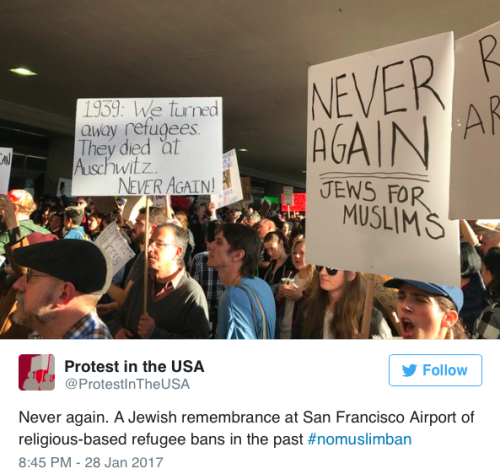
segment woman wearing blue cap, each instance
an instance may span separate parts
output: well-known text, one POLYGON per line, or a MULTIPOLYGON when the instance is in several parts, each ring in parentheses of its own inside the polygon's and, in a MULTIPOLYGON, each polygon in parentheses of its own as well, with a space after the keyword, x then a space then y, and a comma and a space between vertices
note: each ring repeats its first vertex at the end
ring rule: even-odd
POLYGON ((467 339, 467 333, 458 314, 463 305, 463 294, 461 288, 450 286, 397 278, 387 281, 383 286, 399 289, 397 311, 404 339, 467 339))

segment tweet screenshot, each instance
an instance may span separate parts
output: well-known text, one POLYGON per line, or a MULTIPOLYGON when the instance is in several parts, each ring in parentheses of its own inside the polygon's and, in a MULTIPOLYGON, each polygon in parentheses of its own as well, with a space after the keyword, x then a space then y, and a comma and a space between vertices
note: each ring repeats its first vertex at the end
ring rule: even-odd
MULTIPOLYGON (((83 88, 40 77, 30 84, 50 84, 59 101, 70 94, 117 91, 127 97, 78 97, 63 109, 76 112, 75 120, 29 107, 30 97, 41 103, 45 92, 17 92, 29 117, 18 150, 3 139, 5 128, 13 138, 24 131, 3 126, 2 109, 12 118, 17 110, 0 99, 0 331, 1 473, 67 472, 236 473, 476 474, 497 472, 500 374, 500 272, 500 194, 498 182, 498 128, 500 121, 500 22, 461 37, 426 20, 409 25, 381 18, 392 9, 370 2, 267 2, 266 17, 278 12, 276 20, 236 22, 240 8, 222 0, 184 11, 208 23, 194 33, 183 24, 180 5, 173 16, 160 10, 165 2, 136 2, 137 30, 117 21, 112 30, 127 32, 127 41, 95 31, 110 15, 93 12, 94 27, 72 25, 88 9, 68 6, 63 20, 36 21, 48 29, 40 44, 59 37, 51 57, 77 39, 92 55, 93 68, 59 67, 61 74, 76 70, 87 82, 83 88), (368 24, 383 25, 372 41, 381 50, 358 50, 365 34, 317 47, 337 31, 355 31, 355 21, 347 21, 356 4, 371 4, 368 24), (273 27, 254 44, 248 41, 251 24, 273 27), (36 118, 58 130, 53 142, 32 125, 36 118), (121 86, 114 89, 110 64, 118 57, 121 86), (340 27, 316 10, 322 4, 333 9, 340 27), (256 54, 276 50, 269 38, 283 42, 273 61, 256 54), (394 25, 407 42, 385 44, 394 25), (416 23, 423 23, 434 35, 414 38, 416 23), (292 84, 269 85, 273 78, 301 77, 292 84), (42 146, 49 156, 30 156, 30 144, 42 146), (310 32, 301 25, 315 14, 320 20, 310 32), (169 22, 169 28, 148 27, 156 19, 169 22), (113 47, 113 55, 99 45, 101 36, 113 47), (162 93, 190 93, 188 97, 153 96, 162 93), (139 75, 144 60, 152 76, 139 75), (142 37, 154 32, 154 48, 142 37), (155 57, 175 51, 176 60, 155 57), (143 87, 127 87, 127 77, 143 87), (264 113, 260 126, 252 119, 264 113), (293 42, 284 38, 293 29, 293 42)), ((465 20, 459 34, 480 23, 480 16, 458 4, 465 20)), ((17 51, 22 21, 4 27, 17 51)), ((27 84, 34 72, 21 67, 27 84)), ((427 8, 415 8, 409 18, 427 8)), ((66 64, 55 57, 49 64, 66 64)))

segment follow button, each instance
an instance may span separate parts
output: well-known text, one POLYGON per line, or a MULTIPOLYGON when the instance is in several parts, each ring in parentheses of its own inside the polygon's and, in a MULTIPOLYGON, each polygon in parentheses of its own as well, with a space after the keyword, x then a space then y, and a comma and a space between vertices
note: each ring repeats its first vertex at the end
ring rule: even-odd
POLYGON ((394 386, 481 386, 483 381, 482 366, 482 356, 477 354, 394 354, 389 356, 389 385, 394 386))

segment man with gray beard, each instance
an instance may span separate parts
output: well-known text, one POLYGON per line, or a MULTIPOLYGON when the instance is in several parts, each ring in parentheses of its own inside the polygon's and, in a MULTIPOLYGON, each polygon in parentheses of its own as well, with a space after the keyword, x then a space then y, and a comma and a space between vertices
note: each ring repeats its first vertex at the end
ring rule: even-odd
POLYGON ((112 339, 108 329, 97 316, 95 309, 100 296, 106 292, 110 284, 112 275, 112 264, 108 256, 95 244, 81 240, 55 240, 13 250, 16 263, 27 268, 27 272, 13 284, 17 292, 17 309, 13 317, 14 322, 34 330, 29 337, 33 339, 112 339))

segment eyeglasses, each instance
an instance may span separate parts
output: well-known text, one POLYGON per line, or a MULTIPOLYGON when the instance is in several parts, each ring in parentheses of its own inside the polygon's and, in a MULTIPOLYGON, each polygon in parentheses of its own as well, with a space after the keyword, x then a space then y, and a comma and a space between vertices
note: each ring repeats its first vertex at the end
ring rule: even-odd
POLYGON ((340 270, 329 267, 327 267, 316 265, 316 270, 317 268, 318 273, 322 271, 323 268, 325 268, 327 272, 327 274, 331 276, 335 276, 338 272, 340 270))
POLYGON ((155 247, 159 249, 163 249, 167 247, 168 246, 176 246, 173 244, 160 241, 151 241, 149 245, 152 247, 154 246, 155 247))
POLYGON ((31 268, 28 268, 26 274, 26 280, 28 284, 32 278, 33 277, 52 277, 52 275, 42 274, 37 274, 39 273, 34 274, 31 268))

